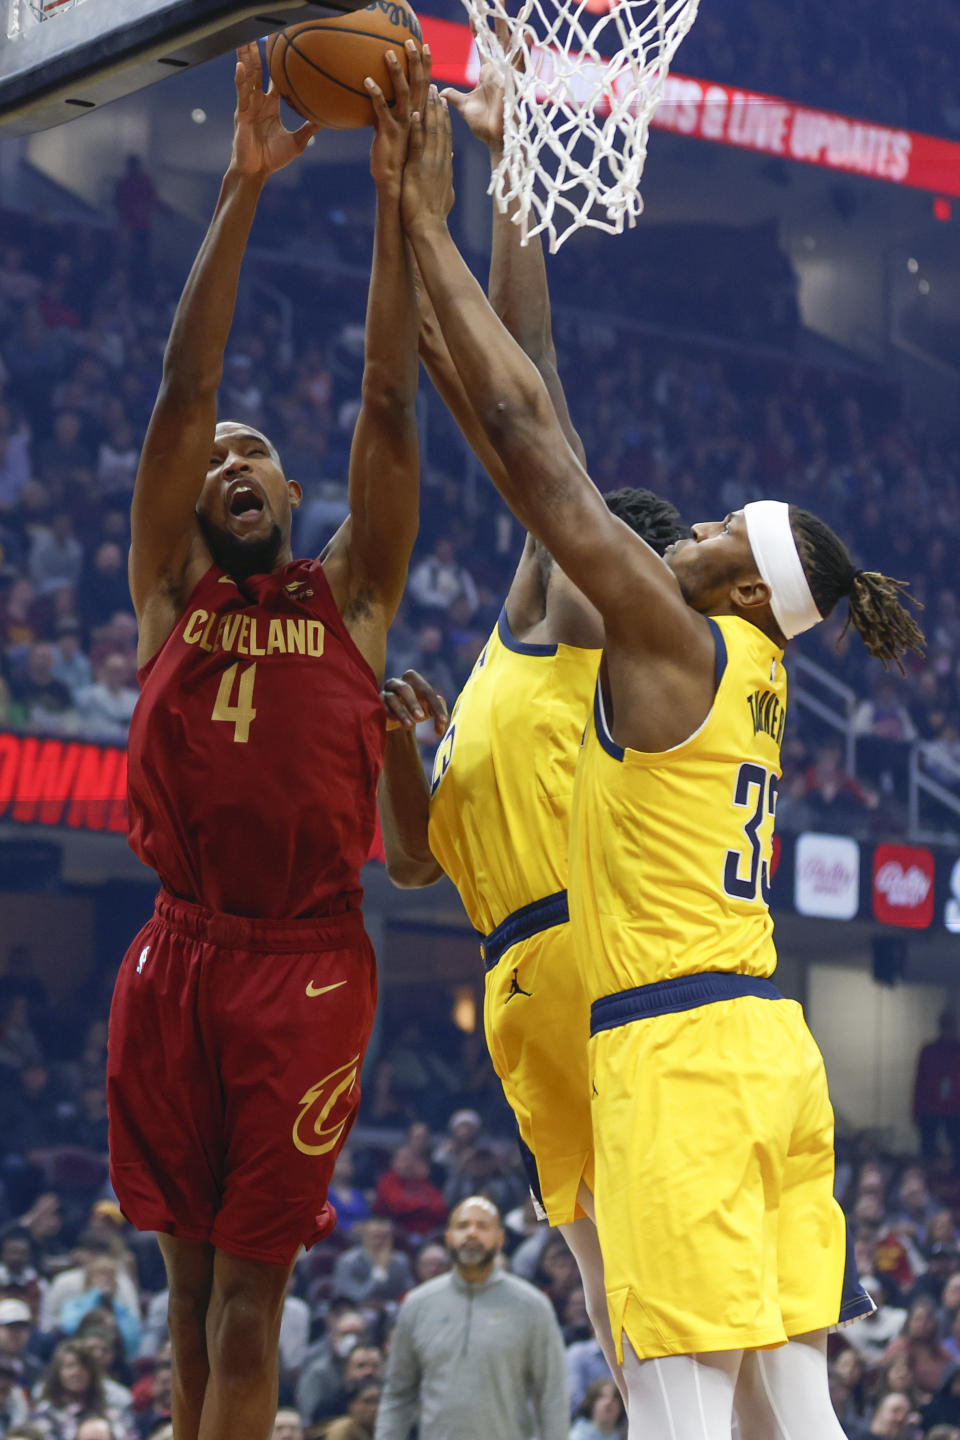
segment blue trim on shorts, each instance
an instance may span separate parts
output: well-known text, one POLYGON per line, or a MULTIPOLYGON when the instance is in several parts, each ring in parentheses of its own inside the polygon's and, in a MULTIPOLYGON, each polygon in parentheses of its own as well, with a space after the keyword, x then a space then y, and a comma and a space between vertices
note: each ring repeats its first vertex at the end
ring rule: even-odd
POLYGON ((510 627, 504 604, 498 619, 498 633, 501 643, 510 650, 516 653, 533 656, 552 657, 556 655, 558 650, 557 644, 542 644, 522 642, 515 637, 510 627))
POLYGON ((530 1191, 541 1210, 545 1210, 541 1183, 535 1155, 523 1139, 517 1125, 517 1144, 530 1191))
POLYGON ((487 970, 494 968, 505 951, 512 946, 545 930, 569 922, 569 913, 567 891, 562 890, 518 909, 510 914, 487 936, 482 939, 481 954, 487 970))
POLYGON ((781 992, 767 979, 734 973, 705 972, 649 984, 609 995, 594 1001, 591 1007, 591 1034, 660 1014, 680 1012, 717 1002, 745 996, 776 1000, 783 999, 781 992))
POLYGON ((842 1326, 873 1313, 877 1309, 876 1304, 861 1283, 855 1259, 855 1254, 850 1225, 847 1220, 846 1229, 846 1247, 845 1262, 840 1309, 837 1323, 842 1326))

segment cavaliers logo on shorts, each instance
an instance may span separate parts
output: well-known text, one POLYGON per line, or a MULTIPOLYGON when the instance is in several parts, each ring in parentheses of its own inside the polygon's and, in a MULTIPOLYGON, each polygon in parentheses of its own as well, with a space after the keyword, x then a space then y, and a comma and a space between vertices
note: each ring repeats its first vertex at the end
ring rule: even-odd
POLYGON ((358 1078, 360 1059, 359 1054, 310 1087, 300 1100, 301 1109, 293 1125, 292 1138, 295 1145, 303 1154, 314 1155, 325 1154, 336 1146, 353 1112, 352 1099, 343 1118, 328 1126, 331 1113, 342 1096, 351 1095, 358 1078))

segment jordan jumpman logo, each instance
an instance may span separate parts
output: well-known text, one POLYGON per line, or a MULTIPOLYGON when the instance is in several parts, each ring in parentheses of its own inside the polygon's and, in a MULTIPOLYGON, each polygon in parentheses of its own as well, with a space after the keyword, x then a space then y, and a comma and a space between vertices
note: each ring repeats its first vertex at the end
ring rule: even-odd
POLYGON ((509 1003, 509 1000, 513 998, 517 995, 522 995, 530 997, 532 993, 525 990, 520 986, 518 979, 518 968, 514 968, 512 973, 511 988, 506 998, 505 1003, 509 1003))

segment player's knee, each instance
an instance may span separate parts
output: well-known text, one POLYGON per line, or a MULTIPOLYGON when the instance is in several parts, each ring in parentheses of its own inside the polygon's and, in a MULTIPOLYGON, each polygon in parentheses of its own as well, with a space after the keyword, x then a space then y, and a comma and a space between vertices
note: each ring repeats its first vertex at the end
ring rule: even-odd
POLYGON ((251 1291, 241 1291, 225 1297, 219 1305, 208 1335, 210 1366, 221 1374, 245 1378, 261 1373, 275 1360, 278 1341, 280 1315, 274 1311, 274 1307, 251 1291))

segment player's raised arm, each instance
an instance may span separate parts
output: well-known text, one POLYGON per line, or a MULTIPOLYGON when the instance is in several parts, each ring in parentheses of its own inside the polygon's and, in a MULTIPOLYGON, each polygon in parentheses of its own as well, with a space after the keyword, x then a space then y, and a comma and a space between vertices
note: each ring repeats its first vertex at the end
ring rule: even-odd
POLYGON ((494 313, 451 239, 445 219, 452 203, 451 172, 452 139, 447 108, 439 98, 430 97, 424 123, 413 126, 403 192, 404 223, 452 359, 481 425, 503 464, 493 479, 518 519, 541 540, 570 579, 601 610, 609 637, 624 633, 636 636, 638 611, 643 611, 643 644, 651 649, 681 653, 690 643, 707 657, 711 646, 705 623, 686 606, 675 578, 654 551, 610 512, 569 444, 540 373, 494 313))
POLYGON ((268 177, 299 155, 318 126, 307 124, 290 134, 279 119, 279 96, 263 90, 261 59, 255 42, 239 49, 236 70, 237 101, 233 148, 216 209, 179 301, 164 357, 162 380, 142 450, 132 503, 130 569, 131 593, 141 626, 141 643, 152 652, 166 637, 178 612, 176 601, 198 576, 187 576, 191 560, 202 544, 194 510, 206 475, 216 421, 216 397, 236 301, 241 263, 261 190, 268 177))
MULTIPOLYGON (((511 214, 494 207, 488 294, 494 310, 541 373, 567 438, 580 460, 584 459, 582 443, 572 424, 557 369, 544 258, 539 238, 523 247, 519 229, 512 221, 511 214)), ((417 287, 420 316, 420 355, 434 384, 484 468, 491 474, 502 465, 480 422, 450 356, 426 288, 421 282, 417 287)), ((483 64, 475 89, 464 94, 448 87, 440 96, 458 111, 473 134, 490 152, 491 169, 499 163, 503 145, 503 86, 493 65, 483 64)))
MULTIPOLYGON (((585 451, 570 416, 557 368, 557 357, 553 339, 550 300, 542 243, 538 235, 523 246, 519 226, 513 222, 517 207, 503 211, 495 205, 493 211, 493 228, 488 293, 494 311, 537 368, 545 384, 566 437, 581 463, 585 463, 585 451)), ((466 95, 447 87, 440 96, 459 113, 475 137, 488 147, 492 171, 501 162, 503 151, 504 86, 495 66, 488 62, 482 65, 476 87, 466 95)), ((497 20, 496 25, 505 49, 508 39, 508 28, 505 20, 497 20)))
MULTIPOLYGON (((541 240, 536 236, 525 247, 511 211, 502 212, 494 205, 488 293, 493 310, 539 370, 565 435, 581 463, 586 463, 582 442, 572 423, 558 371, 552 329, 549 292, 541 240)), ((451 357, 423 280, 417 288, 420 311, 420 352, 431 379, 477 457, 498 488, 503 491, 502 463, 481 423, 451 357)), ((504 89, 494 65, 484 63, 474 90, 464 94, 448 87, 440 96, 459 113, 475 138, 488 148, 492 170, 500 161, 503 148, 504 89)), ((544 606, 544 579, 536 547, 529 536, 512 579, 506 603, 509 617, 541 614, 544 606)))
POLYGON ((384 672, 386 630, 402 597, 410 556, 418 529, 419 459, 416 408, 419 369, 417 308, 411 259, 400 216, 402 174, 412 110, 417 102, 422 107, 431 62, 427 46, 422 57, 413 41, 406 44, 410 83, 393 51, 386 54, 396 97, 392 110, 374 81, 365 82, 374 107, 376 132, 371 154, 371 170, 378 194, 372 273, 368 296, 362 401, 352 443, 349 474, 350 516, 323 556, 328 578, 356 641, 379 676, 384 672))
POLYGON ((500 490, 494 471, 502 469, 502 463, 475 411, 463 385, 444 338, 428 292, 415 265, 415 274, 419 319, 419 354, 430 378, 480 464, 500 490))

